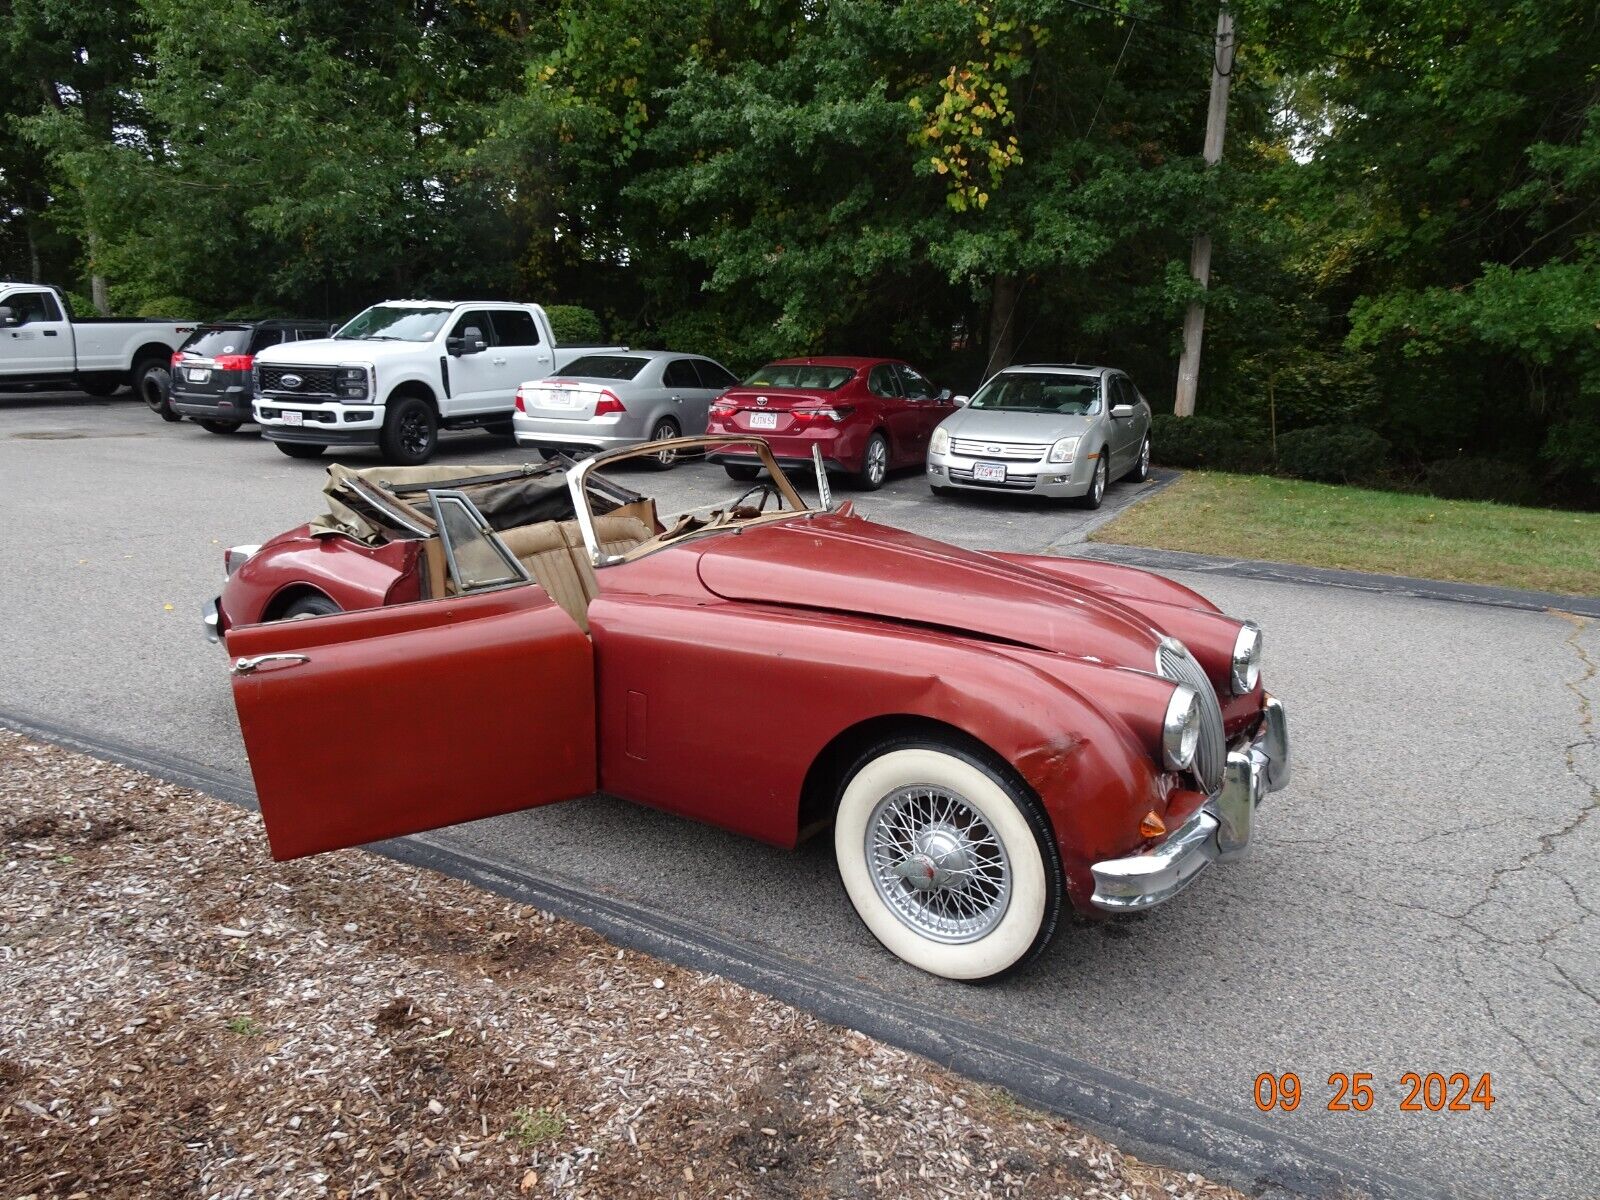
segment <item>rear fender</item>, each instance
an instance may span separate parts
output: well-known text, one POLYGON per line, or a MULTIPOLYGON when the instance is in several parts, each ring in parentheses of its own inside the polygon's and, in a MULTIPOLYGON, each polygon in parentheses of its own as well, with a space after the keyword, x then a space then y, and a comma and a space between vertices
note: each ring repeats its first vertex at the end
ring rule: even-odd
POLYGON ((394 542, 371 548, 343 537, 306 537, 277 542, 266 547, 244 563, 224 587, 224 605, 230 628, 262 621, 280 596, 294 588, 311 587, 326 594, 346 611, 383 606, 393 589, 395 600, 419 598, 420 590, 409 596, 403 580, 407 575, 418 576, 420 568, 420 542, 394 542))

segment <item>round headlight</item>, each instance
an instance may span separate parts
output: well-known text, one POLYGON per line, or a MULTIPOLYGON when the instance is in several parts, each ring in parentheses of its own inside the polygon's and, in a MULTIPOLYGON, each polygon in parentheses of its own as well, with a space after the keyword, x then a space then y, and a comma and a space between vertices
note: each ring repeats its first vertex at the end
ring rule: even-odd
POLYGON ((1201 716, 1199 698, 1194 690, 1184 685, 1179 685, 1174 689, 1164 716, 1162 734, 1163 755, 1167 768, 1177 771, 1189 768, 1194 760, 1198 743, 1201 716))
POLYGON ((1245 621, 1237 635, 1232 657, 1231 682, 1235 695, 1242 695, 1252 692, 1259 682, 1262 647, 1262 636, 1260 628, 1253 621, 1245 621))

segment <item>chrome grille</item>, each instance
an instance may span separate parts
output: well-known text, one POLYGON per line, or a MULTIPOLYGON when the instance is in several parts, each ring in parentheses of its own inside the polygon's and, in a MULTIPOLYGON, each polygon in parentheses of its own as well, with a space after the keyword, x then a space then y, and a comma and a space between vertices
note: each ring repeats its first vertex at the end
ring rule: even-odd
POLYGON ((1175 638, 1163 638, 1157 652, 1157 670, 1162 677, 1191 687, 1199 696, 1201 715, 1200 732, 1193 769, 1204 790, 1209 794, 1217 791, 1221 787, 1226 754, 1224 726, 1219 700, 1210 679, 1185 646, 1175 638))
POLYGON ((330 397, 335 394, 335 370, 331 367, 304 367, 288 365, 270 365, 258 364, 259 391, 263 393, 275 393, 281 396, 304 397, 308 399, 330 397), (295 387, 287 387, 282 383, 285 375, 298 377, 300 382, 295 387))
POLYGON ((953 465, 948 469, 949 479, 978 487, 1018 490, 1032 490, 1037 482, 1034 475, 1009 476, 1004 481, 984 480, 976 480, 974 470, 953 465))
POLYGON ((965 456, 996 460, 1027 461, 1040 461, 1049 450, 1049 444, 1042 444, 988 441, 973 439, 952 438, 951 452, 965 456))

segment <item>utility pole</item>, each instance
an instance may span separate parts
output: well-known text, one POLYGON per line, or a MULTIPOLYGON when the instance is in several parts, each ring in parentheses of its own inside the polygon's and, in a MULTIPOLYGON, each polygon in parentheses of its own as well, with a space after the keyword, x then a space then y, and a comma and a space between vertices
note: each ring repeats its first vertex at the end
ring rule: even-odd
MULTIPOLYGON (((1234 60, 1233 19, 1224 2, 1218 17, 1213 56, 1213 66, 1203 154, 1204 162, 1208 168, 1217 164, 1222 157, 1229 90, 1234 60)), ((1194 415, 1205 315, 1204 300, 1197 298, 1189 303, 1184 320, 1184 345, 1180 364, 1174 407, 1175 414, 1182 417, 1194 415)), ((1208 287, 1212 246, 1209 234, 1196 234, 1192 247, 1190 271, 1202 290, 1208 287)))

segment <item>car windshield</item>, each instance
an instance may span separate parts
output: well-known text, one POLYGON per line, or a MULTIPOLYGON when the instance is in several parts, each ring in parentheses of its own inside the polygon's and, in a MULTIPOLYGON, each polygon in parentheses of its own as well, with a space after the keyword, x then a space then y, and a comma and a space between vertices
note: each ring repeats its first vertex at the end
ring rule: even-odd
POLYGON ((394 340, 425 342, 433 339, 454 309, 450 307, 422 307, 378 305, 368 308, 341 328, 333 337, 343 340, 394 340))
POLYGON ((624 546, 606 530, 616 523, 604 521, 592 526, 602 558, 617 553, 646 553, 680 541, 810 510, 801 490, 815 491, 813 473, 798 470, 791 478, 778 469, 765 444, 755 439, 741 441, 709 436, 674 439, 665 453, 656 448, 660 443, 605 456, 586 472, 591 523, 602 515, 593 498, 596 483, 614 490, 628 489, 657 494, 646 502, 650 516, 648 536, 631 539, 624 546), (710 460, 740 462, 739 478, 718 469, 674 474, 683 486, 657 488, 653 469, 662 463, 663 454, 669 454, 672 465, 710 460), (770 470, 757 468, 756 463, 771 463, 770 470))
POLYGON ((807 364, 774 363, 763 367, 743 382, 747 387, 796 388, 828 391, 837 390, 854 377, 855 370, 844 367, 807 364))
POLYGON ((630 380, 636 377, 648 361, 644 357, 615 355, 590 355, 575 359, 558 373, 560 377, 617 380, 630 380))
POLYGON ((1074 373, 1021 372, 997 375, 986 383, 971 399, 969 408, 1041 414, 1090 415, 1098 412, 1100 401, 1098 377, 1074 373))

